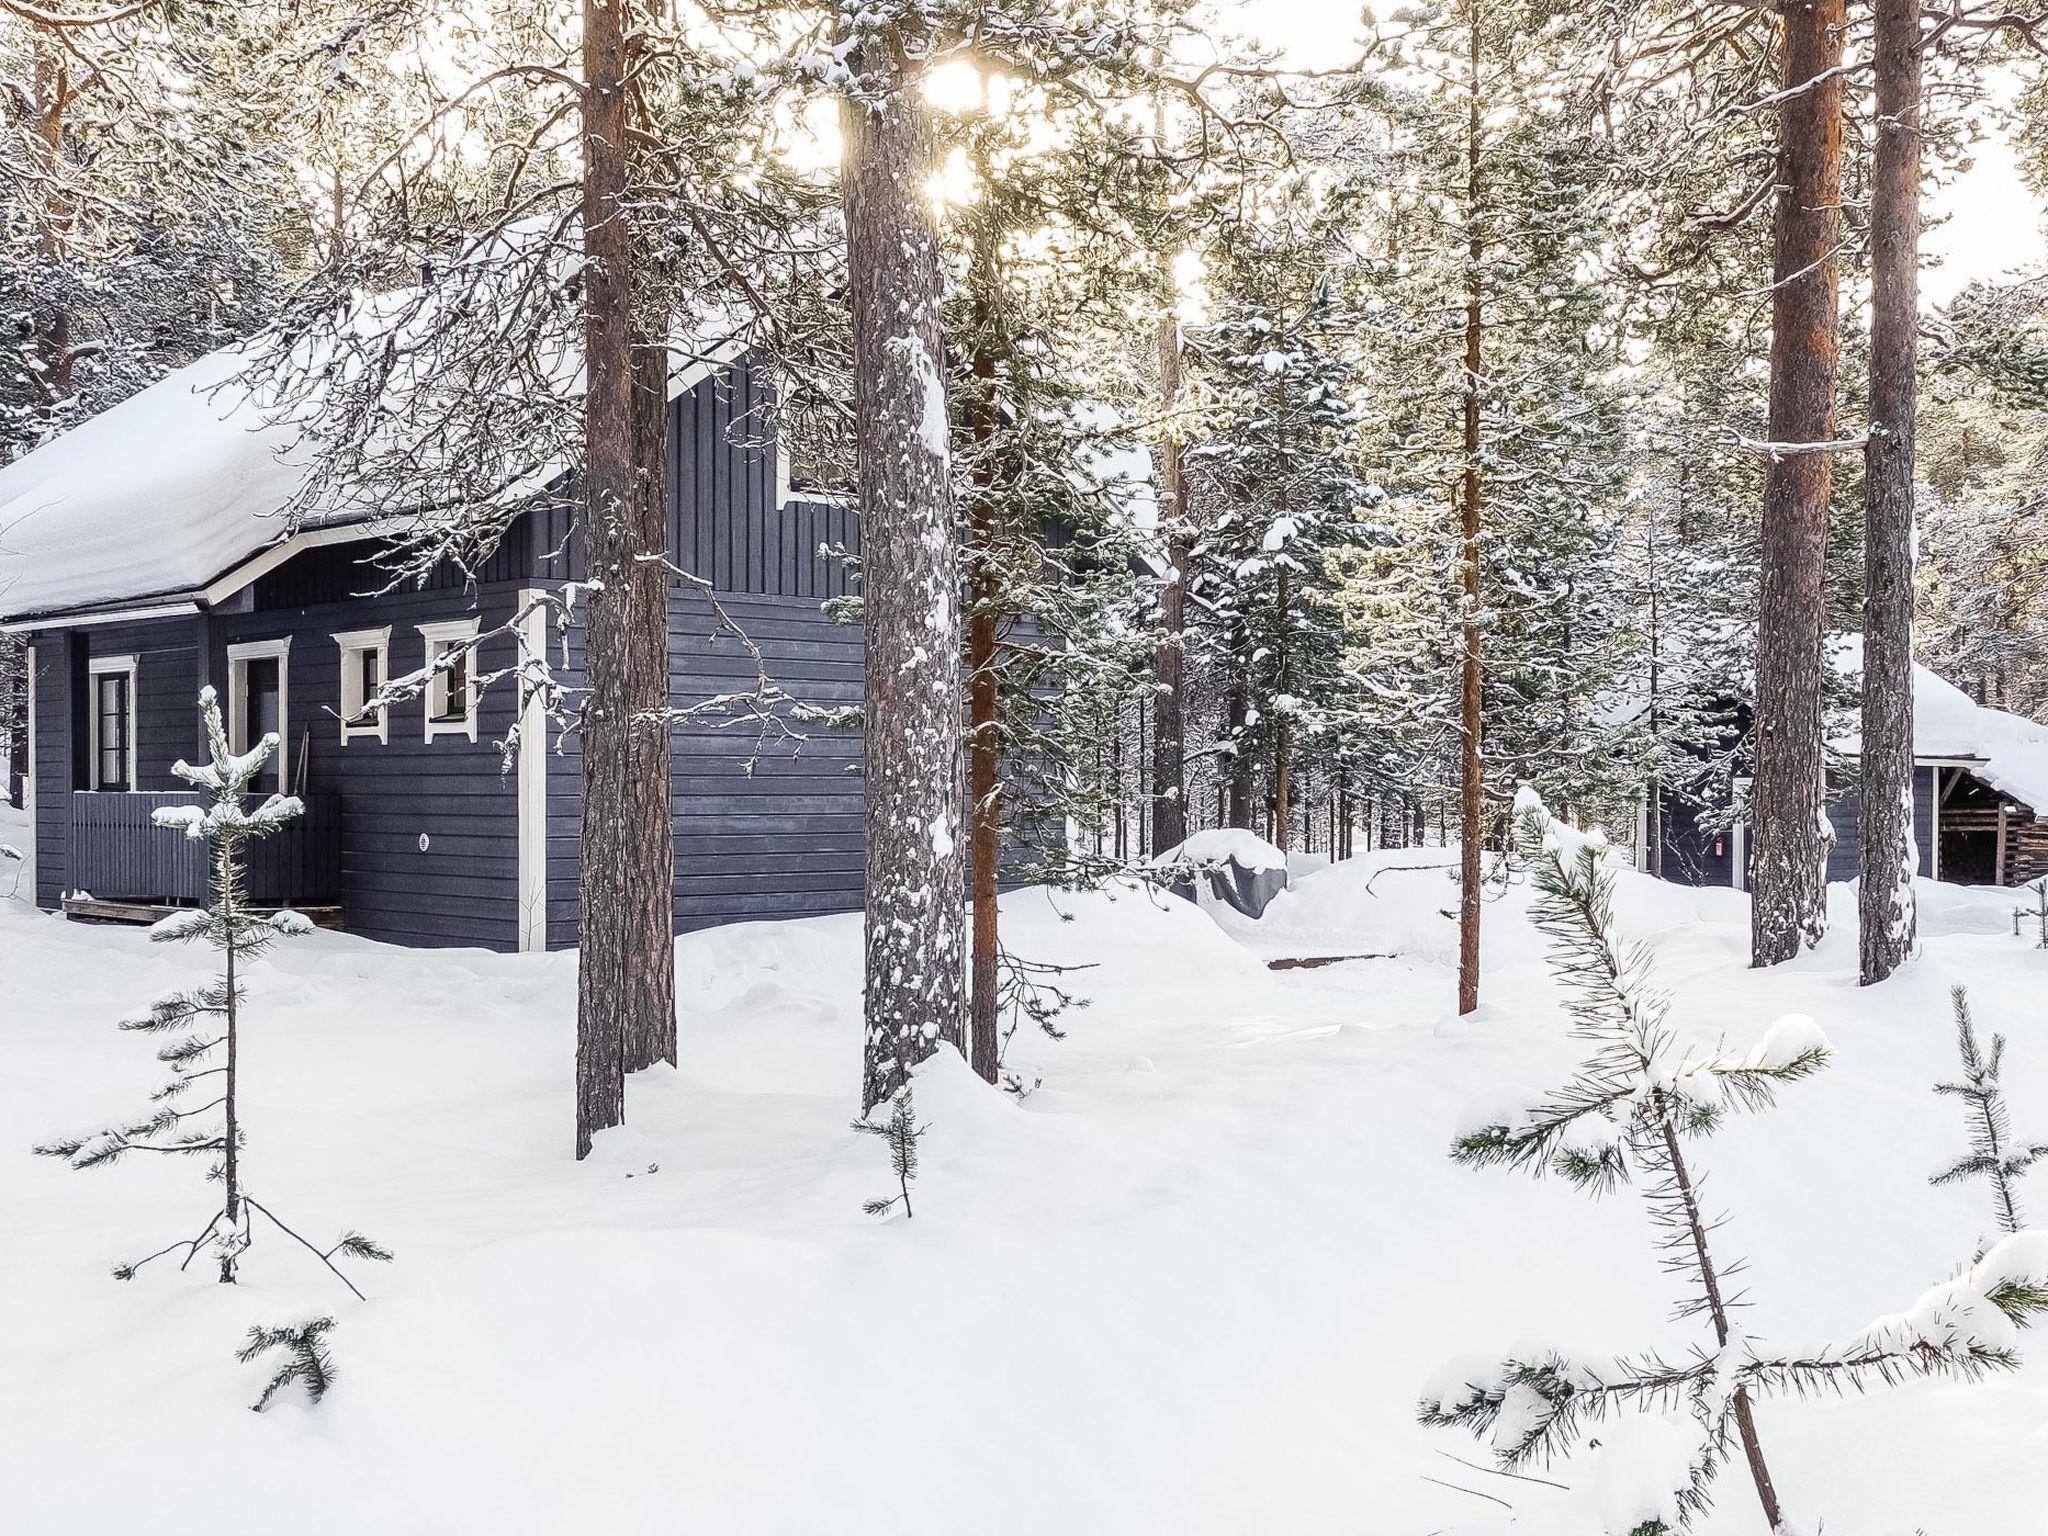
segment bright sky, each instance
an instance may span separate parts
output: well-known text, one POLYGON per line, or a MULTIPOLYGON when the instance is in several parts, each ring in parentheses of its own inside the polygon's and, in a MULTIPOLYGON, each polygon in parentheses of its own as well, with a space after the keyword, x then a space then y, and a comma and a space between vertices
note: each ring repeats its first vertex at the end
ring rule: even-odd
MULTIPOLYGON (((1924 241, 1930 264, 1922 278, 1923 299, 1930 305, 1944 304, 1972 280, 1994 278, 2015 267, 2048 261, 2047 211, 2021 184, 2013 154, 2003 138, 1994 138, 1979 146, 1971 169, 1936 192, 1929 202, 1930 227, 1924 241)), ((1329 66, 1355 56, 1361 8, 1357 0, 1216 0, 1234 24, 1285 53, 1288 62, 1304 67, 1329 66)))

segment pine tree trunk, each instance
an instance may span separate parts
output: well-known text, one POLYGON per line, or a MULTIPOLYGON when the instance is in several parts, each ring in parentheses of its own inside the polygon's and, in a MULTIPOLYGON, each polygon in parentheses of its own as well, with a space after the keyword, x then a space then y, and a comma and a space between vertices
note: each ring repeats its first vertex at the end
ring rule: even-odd
MULTIPOLYGON (((234 917, 229 897, 235 885, 230 844, 225 838, 216 844, 218 891, 217 905, 225 912, 224 961, 223 1154, 221 1171, 224 1191, 223 1211, 228 1238, 239 1232, 242 1213, 239 1161, 238 1081, 238 1026, 239 1004, 234 917)), ((225 1246, 219 1260, 219 1283, 235 1284, 238 1249, 225 1246)))
POLYGON ((1832 479, 1831 451, 1818 446, 1833 441, 1839 337, 1838 258, 1843 140, 1840 77, 1844 0, 1814 0, 1788 6, 1784 13, 1785 85, 1790 94, 1781 109, 1778 206, 1776 213, 1768 436, 1772 442, 1809 450, 1775 453, 1767 465, 1761 525, 1762 580, 1756 663, 1756 743, 1753 788, 1752 963, 1761 967, 1789 960, 1820 937, 1825 923, 1825 848, 1822 830, 1822 700, 1825 544, 1832 479))
MULTIPOLYGON (((968 644, 969 690, 968 779, 969 783, 971 910, 969 1061, 975 1072, 990 1084, 998 1079, 999 899, 1001 829, 997 585, 996 467, 992 461, 995 359, 986 342, 991 318, 986 304, 976 299, 974 431, 977 453, 970 533, 974 552, 968 644)), ((978 252, 984 293, 993 288, 992 253, 978 252)))
POLYGON ((929 126, 898 35, 864 39, 848 56, 857 91, 842 98, 843 180, 852 304, 866 651, 866 930, 864 1112, 895 1094, 917 1062, 961 1036, 965 896, 959 844, 962 683, 958 553, 952 517, 937 245, 924 191, 933 169, 929 126))
POLYGON ((634 977, 635 964, 670 964, 666 943, 659 959, 646 955, 644 807, 636 803, 631 718, 637 701, 634 682, 635 596, 642 586, 635 568, 635 443, 630 230, 626 212, 626 48, 617 0, 583 0, 584 99, 582 103, 585 390, 584 536, 587 570, 595 589, 586 605, 586 687, 581 726, 583 793, 581 834, 576 1156, 587 1156, 596 1132, 624 1123, 624 1041, 642 1031, 627 1019, 642 998, 634 977))
POLYGON ((1233 678, 1226 691, 1225 710, 1225 728, 1233 745, 1228 764, 1225 810, 1226 824, 1231 828, 1248 830, 1252 828, 1253 802, 1253 781, 1251 757, 1244 744, 1249 708, 1245 689, 1241 680, 1233 678))
POLYGON ((1875 0, 1877 137, 1870 194, 1872 310, 1870 353, 1870 428, 1865 461, 1865 596, 1860 787, 1859 946, 1861 982, 1882 981, 1908 957, 1915 939, 1914 854, 1912 842, 1914 513, 1920 170, 1921 44, 1916 0, 1875 0))
POLYGON ((26 808, 26 775, 28 771, 28 732, 29 676, 34 657, 24 637, 0 637, 0 648, 8 653, 9 659, 3 671, 9 682, 8 700, 4 728, 7 734, 9 769, 6 793, 9 803, 17 810, 26 808))
POLYGON ((668 356, 664 325, 633 338, 633 479, 632 544, 642 558, 633 572, 631 683, 632 705, 630 781, 634 804, 633 913, 638 930, 634 948, 650 961, 628 972, 631 991, 622 1036, 622 1068, 629 1073, 663 1062, 676 1065, 678 1053, 674 962, 674 811, 672 781, 673 738, 665 712, 670 707, 668 609, 671 579, 662 561, 668 552, 666 484, 668 356))
POLYGON ((1181 333, 1174 307, 1169 260, 1162 263, 1163 311, 1157 335, 1162 413, 1168 422, 1160 454, 1160 524, 1164 532, 1169 571, 1160 599, 1160 636, 1153 663, 1159 692, 1155 708, 1152 822, 1154 851, 1163 853, 1185 841, 1188 836, 1185 773, 1185 603, 1191 551, 1186 515, 1182 444, 1175 418, 1181 390, 1181 333))
MULTIPOLYGON (((1273 779, 1275 843, 1284 853, 1289 847, 1289 827, 1291 800, 1292 741, 1289 717, 1277 709, 1273 730, 1272 775, 1273 779)), ((1283 566, 1277 573, 1276 608, 1277 692, 1284 695, 1291 691, 1291 663, 1288 642, 1288 620, 1291 584, 1287 570, 1283 566)), ((1284 515, 1287 505, 1284 495, 1279 506, 1284 515)))
POLYGON ((1480 174, 1480 35, 1476 13, 1468 17, 1469 80, 1468 84, 1466 217, 1468 222, 1462 439, 1464 462, 1460 500, 1461 649, 1460 704, 1460 876, 1458 1013, 1474 1012, 1479 1000, 1480 930, 1482 881, 1481 848, 1485 799, 1481 750, 1480 547, 1482 492, 1479 464, 1483 326, 1482 267, 1485 235, 1479 220, 1480 174))

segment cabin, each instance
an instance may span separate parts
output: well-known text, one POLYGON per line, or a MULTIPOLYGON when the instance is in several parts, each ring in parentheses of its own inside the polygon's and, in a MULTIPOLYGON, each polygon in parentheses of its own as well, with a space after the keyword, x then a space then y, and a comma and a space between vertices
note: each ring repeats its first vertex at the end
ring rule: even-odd
MULTIPOLYGON (((280 515, 306 469, 295 432, 254 412, 233 380, 244 361, 225 351, 184 369, 0 470, 0 626, 26 635, 31 650, 29 883, 41 908, 82 918, 145 920, 207 896, 198 847, 151 825, 152 810, 196 798, 169 772, 174 761, 204 756, 195 697, 203 684, 217 689, 236 749, 275 730, 284 744, 268 785, 302 795, 306 816, 260 848, 249 871, 252 897, 356 934, 399 944, 541 951, 577 942, 580 781, 576 740, 550 740, 538 700, 478 680, 512 664, 520 646, 510 630, 534 593, 582 574, 573 505, 557 496, 524 513, 481 571, 437 570, 423 586, 386 591, 377 523, 359 515, 288 528, 280 515), (416 672, 460 652, 421 698, 366 710, 382 682, 416 672), (501 744, 522 716, 525 741, 549 744, 508 758, 501 744)), ((708 581, 788 696, 828 710, 861 701, 862 631, 829 619, 820 604, 847 591, 846 567, 822 548, 860 549, 858 518, 849 500, 796 489, 772 424, 773 372, 739 345, 707 345, 672 375, 666 493, 671 556, 708 581)), ((864 893, 863 808, 858 732, 801 725, 799 738, 758 742, 756 730, 705 717, 675 731, 676 928, 857 909, 864 893)), ((670 697, 678 708, 754 684, 756 663, 695 588, 671 586, 670 697)), ((538 612, 524 621, 572 687, 582 671, 580 629, 559 637, 538 612)))
MULTIPOLYGON (((1920 876, 1954 883, 2007 886, 2024 884, 2048 876, 2048 726, 1978 703, 1926 667, 1915 663, 1913 834, 1920 876)), ((1723 750, 1691 782, 1664 785, 1655 798, 1656 827, 1648 796, 1639 811, 1636 866, 1681 884, 1747 887, 1749 841, 1741 810, 1748 786, 1745 746, 1749 714, 1747 701, 1723 700, 1723 750)), ((1854 774, 1858 741, 1848 734, 1832 742, 1842 770, 1831 778, 1827 815, 1834 832, 1826 869, 1829 882, 1853 881, 1859 874, 1861 815, 1854 774)), ((1838 666, 1860 675, 1860 637, 1846 637, 1834 647, 1838 666)))

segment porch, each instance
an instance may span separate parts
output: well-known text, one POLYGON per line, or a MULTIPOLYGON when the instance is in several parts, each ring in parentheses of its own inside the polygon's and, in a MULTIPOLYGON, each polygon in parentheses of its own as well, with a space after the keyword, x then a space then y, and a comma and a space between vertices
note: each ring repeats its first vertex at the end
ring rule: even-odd
MULTIPOLYGON (((154 825, 151 813, 160 808, 203 803, 197 792, 118 792, 72 791, 69 802, 68 855, 69 887, 62 906, 70 916, 118 921, 153 921, 170 910, 204 904, 208 895, 207 845, 154 825)), ((258 908, 296 908, 318 922, 339 925, 341 881, 340 797, 332 794, 305 795, 306 814, 246 850, 245 890, 258 908)))

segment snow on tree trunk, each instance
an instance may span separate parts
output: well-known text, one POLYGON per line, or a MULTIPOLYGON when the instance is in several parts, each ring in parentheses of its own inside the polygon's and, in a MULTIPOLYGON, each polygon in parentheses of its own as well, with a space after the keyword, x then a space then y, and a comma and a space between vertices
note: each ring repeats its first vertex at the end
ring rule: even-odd
POLYGON ((1459 801, 1461 850, 1460 873, 1458 1012, 1474 1012, 1479 1002, 1480 937, 1484 787, 1481 741, 1482 682, 1481 665, 1480 588, 1482 484, 1479 464, 1484 320, 1481 280, 1485 254, 1483 226, 1479 218, 1481 109, 1480 104, 1481 35, 1476 13, 1468 19, 1467 188, 1468 248, 1462 424, 1463 468, 1460 497, 1461 644, 1459 801))
POLYGON ((1790 960, 1825 931, 1825 839, 1822 827, 1822 708, 1825 545, 1832 478, 1832 449, 1839 342, 1838 261, 1843 144, 1841 65, 1844 0, 1817 0, 1784 13, 1786 99, 1780 111, 1768 436, 1775 448, 1766 469, 1761 526, 1761 595, 1756 660, 1755 768, 1753 786, 1752 963, 1761 967, 1790 960))
POLYGON ((1152 848, 1161 851, 1179 846, 1188 837, 1185 773, 1185 604, 1191 553, 1180 435, 1174 419, 1181 391, 1181 330, 1173 305, 1171 260, 1162 258, 1163 311, 1157 333, 1161 405, 1168 426, 1160 448, 1158 512, 1169 568, 1159 601, 1159 638, 1153 662, 1158 690, 1154 714, 1153 757, 1152 848))
POLYGON ((959 844, 962 679, 959 567, 950 496, 948 414, 942 373, 941 284, 936 241, 924 190, 932 171, 930 130, 897 34, 886 30, 861 36, 848 58, 855 85, 842 102, 843 180, 853 318, 855 395, 866 663, 866 918, 864 1112, 894 1095, 917 1062, 961 1036, 965 903, 959 844))
POLYGON ((1001 748, 998 662, 996 469, 989 453, 994 430, 994 357, 985 343, 989 330, 986 295, 993 286, 991 254, 977 248, 977 265, 983 284, 976 308, 974 431, 976 442, 970 532, 974 548, 973 601, 968 637, 969 711, 968 779, 972 910, 969 1060, 976 1073, 989 1083, 996 1082, 999 1064, 999 881, 1002 815, 999 762, 1001 748))
POLYGON ((1917 7, 1912 0, 1876 0, 1877 134, 1871 189, 1872 330, 1870 352, 1870 429, 1865 454, 1865 597, 1860 765, 1862 821, 1858 918, 1861 981, 1867 985, 1884 979, 1910 955, 1916 928, 1912 827, 1913 717, 1914 495, 1919 248, 1921 45, 1917 7))

